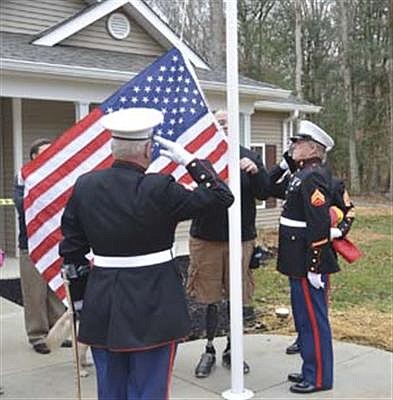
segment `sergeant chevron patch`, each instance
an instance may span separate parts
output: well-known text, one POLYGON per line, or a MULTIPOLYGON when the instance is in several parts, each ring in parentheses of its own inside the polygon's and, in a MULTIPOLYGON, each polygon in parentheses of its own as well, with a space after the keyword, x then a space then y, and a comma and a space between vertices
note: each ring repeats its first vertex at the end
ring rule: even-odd
POLYGON ((315 189, 315 190, 311 196, 311 204, 316 207, 319 207, 325 204, 326 202, 325 196, 324 195, 319 189, 315 189))

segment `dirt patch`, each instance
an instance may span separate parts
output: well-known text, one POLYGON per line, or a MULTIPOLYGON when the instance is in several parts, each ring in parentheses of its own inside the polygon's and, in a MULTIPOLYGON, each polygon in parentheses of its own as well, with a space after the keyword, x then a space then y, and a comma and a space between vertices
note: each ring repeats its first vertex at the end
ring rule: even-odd
MULTIPOLYGON (((392 327, 393 321, 391 313, 384 313, 364 308, 354 307, 344 311, 330 311, 330 321, 334 339, 363 345, 367 345, 393 352, 392 327)), ((295 338, 296 334, 292 317, 282 318, 277 317, 275 313, 275 306, 267 305, 262 308, 260 307, 256 309, 256 319, 254 323, 246 329, 247 333, 257 333, 266 332, 287 335, 291 335, 295 338)))
POLYGON ((369 345, 393 352, 392 325, 393 321, 391 313, 384 313, 364 308, 354 307, 344 311, 332 311, 331 316, 331 321, 333 333, 335 339, 359 344, 369 345))

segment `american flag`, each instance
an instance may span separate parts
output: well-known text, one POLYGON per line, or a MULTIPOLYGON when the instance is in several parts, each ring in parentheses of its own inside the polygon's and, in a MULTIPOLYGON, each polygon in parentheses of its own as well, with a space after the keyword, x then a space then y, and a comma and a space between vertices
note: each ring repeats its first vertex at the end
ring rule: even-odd
MULTIPOLYGON (((60 136, 52 145, 35 159, 22 168, 22 175, 25 186, 24 204, 30 255, 37 268, 57 296, 65 302, 65 290, 60 271, 62 260, 57 251, 61 239, 60 222, 62 213, 76 180, 80 175, 92 170, 105 168, 111 165, 112 161, 110 149, 110 133, 104 129, 100 121, 103 115, 122 109, 134 107, 156 108, 164 113, 164 122, 156 128, 155 134, 180 143, 197 157, 209 159, 222 178, 227 179, 227 143, 224 133, 218 128, 201 91, 192 67, 178 49, 172 49, 123 86, 93 111, 60 136)), ((185 169, 159 154, 159 144, 153 146, 153 160, 148 172, 157 172, 174 175, 175 179, 185 185, 193 184, 185 169)))

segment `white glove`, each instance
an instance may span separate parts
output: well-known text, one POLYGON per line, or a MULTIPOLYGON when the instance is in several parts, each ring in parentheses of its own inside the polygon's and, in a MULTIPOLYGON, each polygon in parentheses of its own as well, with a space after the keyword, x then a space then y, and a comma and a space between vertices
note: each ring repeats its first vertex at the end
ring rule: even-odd
POLYGON ((195 157, 194 155, 185 150, 181 144, 163 138, 159 136, 155 136, 154 139, 156 141, 164 148, 159 151, 161 155, 169 158, 173 161, 181 165, 185 166, 189 164, 195 157))
POLYGON ((314 273, 312 272, 308 272, 307 275, 307 277, 310 283, 313 287, 317 289, 324 288, 325 284, 323 281, 322 283, 321 274, 314 273))
POLYGON ((286 158, 284 158, 280 161, 279 166, 282 170, 286 170, 289 169, 289 166, 286 160, 284 159, 286 158))
POLYGON ((331 228, 330 229, 330 240, 331 240, 335 239, 340 238, 342 237, 342 233, 340 229, 335 227, 331 228))

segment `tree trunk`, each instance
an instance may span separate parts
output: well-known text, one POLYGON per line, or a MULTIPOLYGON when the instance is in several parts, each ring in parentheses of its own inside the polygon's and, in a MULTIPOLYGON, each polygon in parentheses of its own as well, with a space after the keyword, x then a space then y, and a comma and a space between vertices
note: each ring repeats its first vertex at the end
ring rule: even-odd
POLYGON ((339 0, 341 17, 341 29, 342 51, 342 55, 341 59, 343 75, 345 96, 347 115, 346 127, 347 129, 349 149, 350 182, 351 193, 360 193, 359 169, 357 157, 353 107, 351 80, 351 71, 349 63, 349 56, 348 52, 349 48, 347 11, 347 5, 345 0, 339 0))
POLYGON ((295 0, 295 39, 296 55, 295 78, 295 88, 296 94, 299 98, 303 98, 302 83, 303 56, 302 53, 302 29, 301 6, 301 0, 295 0))
POLYGON ((225 50, 226 46, 225 33, 225 17, 223 4, 223 0, 210 0, 210 38, 209 36, 210 49, 208 58, 209 60, 209 64, 213 67, 220 67, 222 68, 225 64, 225 50))

